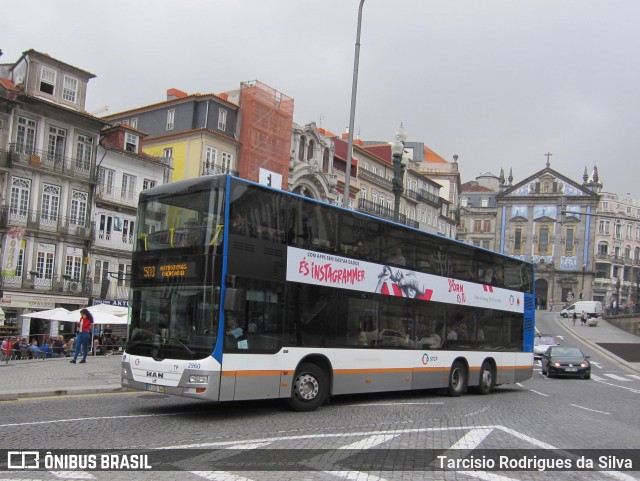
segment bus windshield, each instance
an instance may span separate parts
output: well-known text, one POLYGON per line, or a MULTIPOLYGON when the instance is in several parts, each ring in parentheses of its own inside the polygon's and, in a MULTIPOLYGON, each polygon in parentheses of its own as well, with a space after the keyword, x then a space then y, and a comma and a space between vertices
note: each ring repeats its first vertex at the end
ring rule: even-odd
POLYGON ((202 191, 194 188, 164 196, 161 188, 142 194, 138 212, 138 227, 136 247, 133 254, 131 297, 131 316, 130 339, 127 351, 132 354, 152 357, 157 360, 168 359, 203 359, 213 352, 217 336, 220 289, 223 220, 224 216, 224 191, 209 186, 202 191))

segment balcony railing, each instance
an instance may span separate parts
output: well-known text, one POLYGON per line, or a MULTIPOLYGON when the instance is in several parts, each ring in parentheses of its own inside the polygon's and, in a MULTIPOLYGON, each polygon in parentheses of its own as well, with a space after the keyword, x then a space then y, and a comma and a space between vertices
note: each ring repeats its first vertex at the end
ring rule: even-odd
POLYGON ((230 174, 238 177, 238 172, 218 165, 205 163, 203 166, 202 175, 209 176, 226 174, 230 174))
POLYGON ((122 189, 103 185, 98 185, 96 188, 96 198, 111 203, 133 207, 137 207, 139 194, 139 191, 134 192, 126 189, 122 189))
POLYGON ((92 225, 90 222, 82 221, 72 217, 59 215, 55 213, 36 211, 24 211, 6 206, 0 207, 0 227, 23 227, 34 231, 51 232, 66 235, 74 235, 88 239, 92 236, 92 225))
POLYGON ((130 251, 133 249, 134 237, 133 235, 124 234, 118 231, 106 232, 107 231, 95 230, 95 246, 108 247, 130 251))
MULTIPOLYGON (((380 217, 388 219, 393 221, 393 211, 386 207, 372 202, 364 199, 359 199, 359 205, 358 210, 380 217)), ((419 228, 419 222, 409 219, 404 214, 400 214, 399 217, 398 222, 415 228, 419 228)))
POLYGON ((377 175, 364 169, 358 170, 358 175, 360 179, 372 182, 388 190, 392 190, 392 182, 383 177, 377 175))
POLYGON ((7 166, 11 167, 16 165, 29 166, 33 168, 64 175, 89 180, 91 177, 91 163, 81 159, 76 159, 62 155, 57 154, 53 154, 47 151, 28 147, 23 144, 9 144, 9 155, 7 159, 7 166))
POLYGON ((4 274, 0 278, 0 286, 4 289, 26 289, 36 291, 40 291, 64 293, 72 295, 76 295, 88 292, 82 288, 82 282, 79 280, 66 275, 56 275, 49 276, 40 274, 35 271, 25 272, 27 271, 16 271, 15 275, 4 274))

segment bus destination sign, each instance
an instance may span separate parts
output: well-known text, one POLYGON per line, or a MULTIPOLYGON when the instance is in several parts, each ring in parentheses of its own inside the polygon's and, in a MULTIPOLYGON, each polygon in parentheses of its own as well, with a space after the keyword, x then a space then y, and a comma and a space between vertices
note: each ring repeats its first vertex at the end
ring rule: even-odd
POLYGON ((186 278, 195 276, 196 274, 195 262, 176 262, 174 263, 162 263, 142 266, 142 272, 143 278, 149 279, 174 278, 186 278))

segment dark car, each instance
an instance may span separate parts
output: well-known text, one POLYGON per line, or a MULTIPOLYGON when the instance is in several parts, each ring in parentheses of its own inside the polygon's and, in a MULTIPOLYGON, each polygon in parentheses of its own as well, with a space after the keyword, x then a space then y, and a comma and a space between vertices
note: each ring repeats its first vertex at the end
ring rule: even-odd
POLYGON ((550 378, 557 375, 582 377, 584 379, 590 379, 591 371, 591 367, 588 360, 590 356, 586 356, 578 347, 550 346, 541 358, 542 374, 546 374, 546 376, 550 378))

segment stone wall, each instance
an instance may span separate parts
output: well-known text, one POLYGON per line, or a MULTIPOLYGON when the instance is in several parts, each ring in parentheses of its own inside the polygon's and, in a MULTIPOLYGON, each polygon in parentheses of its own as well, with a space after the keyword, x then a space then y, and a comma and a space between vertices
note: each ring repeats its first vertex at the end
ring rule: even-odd
POLYGON ((623 315, 612 316, 610 315, 606 316, 606 320, 611 324, 617 327, 633 334, 640 337, 640 315, 636 314, 625 314, 623 315))

